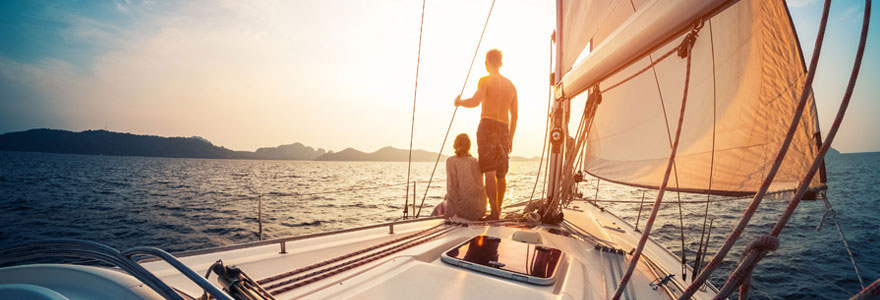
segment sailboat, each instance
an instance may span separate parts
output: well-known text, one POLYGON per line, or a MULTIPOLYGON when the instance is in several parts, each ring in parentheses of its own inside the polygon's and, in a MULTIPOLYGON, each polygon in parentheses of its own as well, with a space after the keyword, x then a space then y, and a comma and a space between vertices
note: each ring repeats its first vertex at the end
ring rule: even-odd
MULTIPOLYGON (((871 1, 866 1, 865 21, 854 71, 837 120, 823 142, 811 87, 819 51, 815 49, 809 67, 806 63, 785 2, 770 0, 556 0, 557 21, 553 39, 555 50, 547 134, 547 196, 507 207, 500 221, 475 221, 415 216, 394 222, 328 232, 171 253, 149 246, 120 251, 93 241, 58 239, 6 246, 0 252, 0 299, 573 299, 725 299, 738 287, 739 297, 747 299, 751 269, 766 253, 784 245, 777 230, 752 242, 724 286, 718 288, 707 280, 730 249, 767 193, 790 193, 791 203, 777 225, 782 228, 799 201, 808 193, 821 198, 826 186, 823 157, 833 139, 852 90, 864 48, 871 1), (753 198, 739 225, 727 236, 728 243, 690 264, 649 236, 666 191, 753 198), (573 187, 588 175, 604 181, 658 191, 642 226, 633 225, 602 206, 599 199, 584 197, 573 187), (106 265, 26 263, 53 257, 74 257, 98 260, 106 265), (585 101, 584 112, 571 111, 572 101, 585 101), (578 130, 569 131, 569 123, 580 114, 578 130)), ((877 295, 877 281, 856 296, 864 300, 877 295)), ((826 3, 816 49, 820 49, 830 1, 826 3)))

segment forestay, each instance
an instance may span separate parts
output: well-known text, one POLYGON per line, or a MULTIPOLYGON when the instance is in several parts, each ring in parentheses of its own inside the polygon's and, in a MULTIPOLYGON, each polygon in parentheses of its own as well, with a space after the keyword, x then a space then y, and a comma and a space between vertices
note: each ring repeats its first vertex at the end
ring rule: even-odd
MULTIPOLYGON (((562 97, 569 97, 597 84, 603 97, 590 128, 586 148, 585 165, 587 172, 602 179, 630 185, 656 188, 663 176, 670 151, 671 132, 675 132, 685 75, 685 60, 674 54, 660 61, 661 56, 678 46, 690 25, 705 17, 693 50, 690 87, 678 154, 669 189, 723 195, 748 195, 757 190, 784 138, 806 76, 802 53, 784 1, 756 0, 734 1, 584 1, 564 0, 562 30, 563 70, 568 70, 559 84, 562 97), (587 44, 594 45, 593 50, 569 70, 580 51, 587 44), (634 49, 634 45, 645 45, 650 38, 662 40, 658 48, 634 49), (667 38, 660 36, 664 32, 675 33, 667 38), (607 91, 602 90, 622 82, 619 86, 607 91), (623 69, 608 68, 613 63, 623 69), (633 53, 629 58, 621 53, 633 53)), ((818 152, 816 136, 819 131, 814 100, 811 94, 802 120, 771 191, 793 189, 818 152)), ((817 176, 810 185, 815 188, 822 184, 817 176)))

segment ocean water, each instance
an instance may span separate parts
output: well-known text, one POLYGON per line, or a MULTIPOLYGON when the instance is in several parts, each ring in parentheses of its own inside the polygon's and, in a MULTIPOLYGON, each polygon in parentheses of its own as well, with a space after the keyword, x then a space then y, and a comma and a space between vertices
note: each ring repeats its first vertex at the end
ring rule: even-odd
MULTIPOLYGON (((37 239, 65 237, 98 241, 119 249, 142 245, 178 251, 253 241, 258 239, 258 205, 262 203, 263 236, 268 239, 352 227, 396 220, 401 218, 406 194, 406 163, 215 160, 98 156, 12 152, 0 152, 0 246, 37 239)), ((767 256, 755 270, 751 299, 846 299, 861 288, 835 225, 827 220, 819 232, 816 227, 825 211, 822 201, 804 201, 782 234, 780 249, 767 256)), ((880 276, 880 153, 838 155, 828 158, 829 197, 866 284, 880 276)), ((698 245, 706 207, 704 203, 681 204, 681 220, 678 204, 664 204, 652 235, 671 251, 681 254, 681 236, 683 230, 687 260, 692 263, 698 245)), ((785 206, 785 197, 767 198, 721 269, 713 274, 713 283, 720 285, 735 265, 747 242, 768 232, 785 206)), ((747 199, 713 203, 707 211, 714 222, 709 248, 710 255, 720 245, 748 203, 747 199)), ((530 199, 538 162, 512 162, 509 176, 508 201, 515 202, 530 199)), ((589 180, 579 186, 585 196, 619 200, 641 200, 643 190, 589 180)), ((426 216, 441 199, 445 191, 445 172, 440 164, 421 213, 426 216)), ((421 203, 433 163, 413 163, 412 180, 416 180, 416 198, 421 203)), ((634 224, 638 213, 638 204, 605 203, 610 210, 634 224)), ((706 196, 681 194, 682 200, 705 200, 706 196)), ((656 194, 648 190, 645 201, 650 204, 656 194)), ((667 192, 666 200, 675 200, 679 195, 667 192)), ((643 214, 639 226, 645 225, 643 214)))

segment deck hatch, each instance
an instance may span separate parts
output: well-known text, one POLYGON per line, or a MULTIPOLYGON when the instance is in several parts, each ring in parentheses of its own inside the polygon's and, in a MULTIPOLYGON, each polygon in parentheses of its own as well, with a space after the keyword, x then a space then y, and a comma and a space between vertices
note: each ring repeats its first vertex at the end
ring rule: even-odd
POLYGON ((547 246, 537 245, 486 235, 479 235, 445 252, 442 256, 442 261, 449 264, 513 280, 542 285, 552 285, 555 281, 556 271, 563 255, 561 250, 547 246))

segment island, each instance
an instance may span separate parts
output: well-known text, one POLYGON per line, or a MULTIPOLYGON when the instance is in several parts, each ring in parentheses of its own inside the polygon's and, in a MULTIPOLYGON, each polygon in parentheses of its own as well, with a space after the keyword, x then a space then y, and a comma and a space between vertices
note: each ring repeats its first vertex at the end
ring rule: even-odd
MULTIPOLYGON (((371 161, 404 162, 409 160, 409 150, 390 147, 384 147, 374 152, 364 152, 351 147, 338 152, 307 146, 301 143, 295 143, 271 147, 260 148, 255 151, 237 151, 218 146, 206 139, 198 136, 188 137, 166 137, 99 130, 87 130, 79 132, 64 130, 43 128, 16 132, 11 132, 0 135, 0 151, 13 151, 97 155, 182 158, 276 160, 333 161, 371 161)), ((412 162, 434 162, 437 158, 437 153, 423 150, 412 150, 412 162)), ((537 161, 538 158, 527 158, 513 156, 511 161, 537 161)), ((441 159, 446 159, 445 154, 441 159)))

